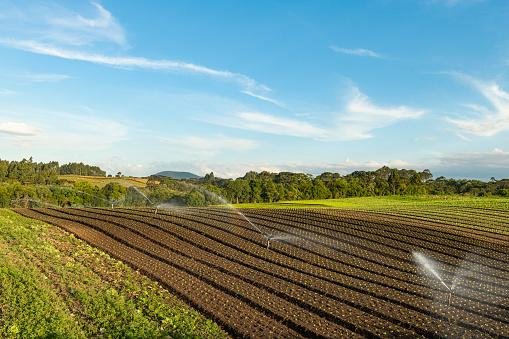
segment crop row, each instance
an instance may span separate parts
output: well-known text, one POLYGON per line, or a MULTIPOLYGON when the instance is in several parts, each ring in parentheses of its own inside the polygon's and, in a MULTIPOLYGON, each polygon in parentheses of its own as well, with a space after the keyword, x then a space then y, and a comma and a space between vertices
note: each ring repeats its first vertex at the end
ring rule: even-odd
MULTIPOLYGON (((263 215, 270 220, 279 220, 290 221, 300 223, 305 229, 307 224, 315 226, 319 229, 324 229, 333 232, 339 231, 344 228, 352 229, 373 234, 379 235, 390 240, 395 245, 401 242, 415 246, 419 245, 420 249, 425 249, 431 252, 437 252, 453 257, 453 263, 460 257, 464 261, 464 256, 468 257, 467 261, 485 266, 486 265, 493 267, 504 267, 499 264, 509 265, 509 255, 498 246, 494 245, 489 248, 471 244, 466 244, 459 241, 441 237, 436 234, 422 233, 419 229, 415 229, 411 226, 397 223, 385 223, 369 220, 369 221, 358 218, 354 218, 348 215, 330 216, 314 213, 296 213, 293 215, 288 212, 279 212, 276 214, 269 214, 262 210, 253 213, 253 218, 263 215), (412 227, 412 231, 408 232, 410 227, 412 227)), ((247 210, 246 215, 251 216, 247 210)))
MULTIPOLYGON (((327 270, 320 275, 325 276, 327 271, 343 274, 345 272, 349 272, 357 277, 373 277, 372 281, 381 282, 379 275, 389 279, 388 286, 405 291, 410 291, 413 293, 421 293, 414 288, 409 288, 407 282, 425 287, 429 286, 423 278, 415 272, 411 274, 400 270, 397 265, 392 268, 387 267, 383 257, 367 250, 360 250, 352 245, 344 251, 338 247, 336 253, 343 253, 343 255, 338 256, 336 261, 319 256, 314 253, 317 247, 307 249, 297 248, 296 244, 288 244, 280 242, 276 242, 270 247, 276 252, 286 255, 290 255, 294 258, 304 261, 318 268, 327 270), (352 253, 356 251, 361 253, 355 258, 352 253), (375 257, 380 262, 376 262, 375 257)), ((237 237, 237 242, 245 241, 262 244, 262 240, 257 240, 261 236, 250 229, 245 229, 237 225, 229 218, 220 219, 211 215, 204 217, 197 211, 193 211, 193 215, 178 214, 173 216, 165 215, 165 219, 174 223, 181 219, 186 219, 191 222, 198 222, 202 225, 208 225, 219 229, 227 234, 237 237)), ((486 303, 485 288, 479 291, 471 290, 466 290, 468 298, 475 300, 477 302, 486 303)), ((497 290, 490 287, 494 304, 499 305, 507 304, 507 298, 503 298, 507 295, 507 291, 500 291, 499 295, 503 297, 497 297, 497 290)), ((150 215, 148 212, 132 211, 130 213, 140 213, 144 215, 150 215)), ((433 291, 433 293, 440 293, 440 289, 433 291)))
POLYGON ((74 234, 78 237, 103 250, 162 283, 166 287, 196 308, 219 323, 224 329, 236 336, 247 337, 259 337, 268 335, 295 338, 301 337, 298 332, 292 330, 270 317, 255 309, 238 299, 208 284, 204 284, 200 279, 184 270, 165 264, 145 253, 138 251, 127 245, 79 222, 74 222, 56 217, 52 217, 35 211, 23 209, 15 210, 24 216, 41 220, 58 226, 74 234))
MULTIPOLYGON (((282 233, 292 235, 320 245, 315 251, 320 251, 322 255, 334 260, 337 255, 337 251, 329 251, 338 247, 340 242, 349 241, 354 243, 356 247, 362 247, 368 250, 379 252, 385 258, 392 258, 399 261, 400 268, 411 272, 415 270, 415 266, 412 255, 412 251, 424 248, 430 252, 434 252, 434 257, 445 264, 444 269, 453 275, 462 259, 461 252, 455 254, 439 244, 428 243, 427 241, 401 240, 406 236, 380 235, 381 231, 374 227, 371 227, 356 229, 355 225, 347 224, 340 228, 332 229, 327 224, 322 222, 318 225, 307 223, 302 223, 300 217, 293 217, 261 216, 253 212, 245 211, 250 219, 269 233, 282 233)), ((508 278, 499 278, 506 276, 508 271, 496 261, 477 261, 479 274, 470 278, 477 282, 506 287, 508 278)), ((231 218, 237 217, 230 212, 217 210, 213 212, 231 218)))
MULTIPOLYGON (((153 277, 211 317, 236 336, 287 336, 350 337, 358 335, 369 336, 420 336, 432 337, 442 333, 456 336, 480 333, 493 336, 509 334, 507 287, 504 282, 505 273, 497 267, 495 257, 475 256, 470 262, 483 264, 485 274, 496 270, 502 278, 489 285, 489 279, 475 278, 482 286, 478 288, 460 290, 452 296, 439 287, 431 287, 418 273, 409 253, 417 242, 415 237, 406 237, 388 224, 368 233, 369 223, 337 221, 332 224, 313 219, 313 215, 278 214, 250 212, 248 216, 256 225, 251 225, 243 216, 221 209, 192 209, 154 214, 146 210, 66 209, 42 209, 35 211, 20 209, 20 213, 58 225, 153 277), (296 236, 276 238, 268 245, 265 232, 296 236), (347 249, 335 250, 335 244, 345 244, 347 249), (188 278, 193 288, 184 284, 188 278), (355 249, 356 258, 348 253, 355 249), (491 296, 483 299, 483 291, 491 296)), ((447 240, 440 244, 439 237, 432 237, 435 248, 429 251, 451 266, 456 265, 457 249, 447 240)))
MULTIPOLYGON (((343 282, 347 288, 354 289, 358 286, 361 286, 360 291, 364 293, 387 301, 401 304, 404 303, 406 308, 419 310, 419 307, 426 303, 423 300, 412 295, 409 296, 402 293, 395 293, 396 286, 392 286, 386 283, 385 288, 381 288, 380 284, 370 284, 365 281, 349 279, 345 282, 345 278, 338 274, 335 275, 330 272, 322 272, 322 278, 327 277, 327 278, 336 277, 336 283, 340 283, 343 282)), ((483 305, 488 311, 482 309, 484 316, 501 320, 505 319, 504 315, 507 310, 493 308, 491 310, 489 306, 483 305)), ((206 225, 208 221, 197 219, 194 214, 190 221, 193 222, 198 222, 199 226, 206 225)), ((458 299, 455 303, 455 307, 459 307, 461 309, 467 302, 458 299)), ((472 307, 472 311, 479 311, 479 307, 475 307, 475 303, 470 303, 472 307)), ((463 319, 469 319, 468 315, 463 314, 459 310, 458 314, 462 314, 463 319)), ((156 218, 164 218, 168 220, 169 215, 162 216, 160 215, 156 218)), ((178 222, 177 219, 171 219, 172 224, 178 222)), ((374 278, 383 282, 383 277, 374 278)), ((433 309, 433 306, 425 305, 429 309, 433 309)), ((132 211, 130 213, 141 213, 132 211)), ((183 218, 181 214, 179 218, 183 218)), ((424 311, 421 307, 420 311, 424 311)), ((341 268, 341 273, 344 268, 341 268)), ((440 311, 434 310, 438 313, 440 311)))

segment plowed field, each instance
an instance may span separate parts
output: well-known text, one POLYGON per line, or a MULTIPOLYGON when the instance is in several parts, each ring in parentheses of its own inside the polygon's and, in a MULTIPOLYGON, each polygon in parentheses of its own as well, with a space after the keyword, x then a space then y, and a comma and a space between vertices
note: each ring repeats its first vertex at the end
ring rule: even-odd
POLYGON ((444 209, 442 213, 381 213, 326 209, 250 209, 239 212, 225 208, 190 208, 161 211, 133 209, 15 209, 20 214, 56 225, 118 258, 154 279, 214 320, 234 337, 444 337, 509 337, 509 210, 444 209), (415 260, 417 252, 429 260, 427 266, 415 260))

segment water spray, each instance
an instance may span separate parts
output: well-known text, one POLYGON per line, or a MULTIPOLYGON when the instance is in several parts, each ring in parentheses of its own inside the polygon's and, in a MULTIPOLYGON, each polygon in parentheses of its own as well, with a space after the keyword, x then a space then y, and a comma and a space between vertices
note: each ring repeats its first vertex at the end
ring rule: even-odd
POLYGON ((431 260, 429 259, 423 254, 419 252, 414 252, 412 253, 414 257, 414 258, 419 265, 423 268, 424 268, 427 273, 433 276, 450 292, 452 292, 452 288, 447 285, 442 278, 435 268, 431 260))
POLYGON ((130 186, 130 188, 131 188, 141 195, 151 206, 155 207, 154 211, 154 215, 157 215, 158 210, 158 206, 152 201, 148 198, 148 196, 143 193, 140 189, 135 186, 130 186))

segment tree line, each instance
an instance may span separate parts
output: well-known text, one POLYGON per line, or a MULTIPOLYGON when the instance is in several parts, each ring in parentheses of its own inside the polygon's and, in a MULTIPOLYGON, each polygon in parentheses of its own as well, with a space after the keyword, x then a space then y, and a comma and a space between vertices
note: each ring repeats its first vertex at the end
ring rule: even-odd
POLYGON ((41 162, 34 162, 31 157, 28 159, 24 159, 20 161, 14 161, 0 160, 0 182, 13 181, 17 181, 23 184, 56 184, 59 180, 57 175, 72 174, 87 176, 106 176, 106 172, 95 166, 88 165, 81 163, 71 163, 60 165, 55 160, 47 163, 41 162))
POLYGON ((214 204, 275 202, 285 200, 304 200, 372 196, 407 195, 439 195, 504 196, 509 197, 509 179, 487 181, 448 178, 442 177, 434 178, 429 170, 420 171, 383 167, 374 171, 358 171, 345 175, 327 172, 316 176, 302 173, 282 172, 278 173, 262 172, 249 172, 237 179, 224 179, 215 177, 212 172, 199 179, 178 180, 155 176, 149 177, 147 187, 140 190, 133 187, 125 187, 113 181, 101 188, 86 182, 70 182, 57 177, 61 174, 95 175, 106 176, 105 172, 98 167, 79 163, 60 165, 56 162, 34 162, 31 158, 20 161, 0 160, 0 207, 18 206, 23 207, 50 205, 61 206, 156 206, 161 203, 170 206, 202 206, 214 204))
POLYGON ((264 172, 248 172, 243 177, 232 180, 216 178, 212 173, 197 181, 202 185, 213 186, 231 202, 240 203, 274 202, 284 200, 305 200, 370 196, 409 195, 449 195, 456 194, 478 196, 488 196, 492 195, 509 196, 509 179, 497 180, 493 178, 487 182, 478 180, 456 179, 441 177, 434 179, 432 173, 428 170, 420 171, 390 168, 385 166, 375 171, 356 171, 344 176, 337 173, 326 172, 315 177, 309 174, 285 172, 276 173, 264 172))

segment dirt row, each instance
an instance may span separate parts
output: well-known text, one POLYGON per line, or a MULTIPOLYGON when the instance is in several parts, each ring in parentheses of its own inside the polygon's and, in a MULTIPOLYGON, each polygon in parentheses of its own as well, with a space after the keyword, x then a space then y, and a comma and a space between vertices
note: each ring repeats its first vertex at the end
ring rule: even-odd
MULTIPOLYGON (((271 247, 273 252, 299 260, 311 266, 310 272, 320 270, 320 277, 336 282, 333 278, 334 274, 347 275, 373 282, 404 292, 422 296, 425 289, 424 295, 443 295, 443 289, 430 291, 428 281, 423 280, 422 276, 416 273, 410 274, 396 269, 391 270, 383 264, 384 256, 378 256, 381 263, 376 264, 372 258, 374 254, 368 251, 362 251, 357 258, 352 258, 352 252, 357 248, 353 246, 335 261, 315 255, 312 249, 303 249, 294 244, 275 242, 271 247)), ((260 235, 249 229, 242 228, 234 223, 232 219, 220 221, 209 216, 205 218, 200 216, 195 210, 192 215, 178 214, 173 216, 159 214, 157 217, 173 223, 178 223, 184 220, 191 224, 198 222, 202 226, 212 227, 222 238, 233 237, 234 244, 255 244, 263 247, 264 242, 260 235)), ((486 290, 482 289, 478 291, 466 289, 459 291, 458 295, 464 295, 467 299, 472 300, 476 303, 490 304, 505 310, 509 309, 506 290, 499 291, 491 287, 492 298, 487 299, 485 294, 486 290)), ((129 211, 128 213, 151 217, 151 212, 135 211, 129 211)))
POLYGON ((251 307, 245 303, 223 292, 219 289, 203 283, 200 279, 184 271, 163 263, 142 252, 136 250, 102 233, 80 223, 45 215, 35 211, 26 209, 16 209, 15 211, 27 217, 41 220, 58 226, 84 240, 92 245, 105 251, 114 257, 125 262, 148 276, 161 282, 164 286, 194 307, 213 319, 222 327, 232 335, 238 337, 261 337, 268 336, 292 338, 298 338, 302 335, 269 316, 251 307))
MULTIPOLYGON (((234 336, 241 337, 299 336, 314 337, 433 337, 445 335, 454 336, 509 336, 509 303, 504 269, 497 266, 497 257, 505 258, 495 250, 487 250, 469 259, 472 263, 484 265, 481 277, 473 277, 479 284, 478 288, 462 287, 453 294, 424 278, 416 268, 410 253, 427 236, 404 235, 402 225, 374 224, 361 220, 337 218, 306 213, 254 211, 247 213, 247 217, 221 209, 187 209, 175 212, 158 212, 142 210, 73 209, 19 209, 18 213, 55 224, 113 255, 157 280, 216 321, 234 336), (268 240, 258 229, 275 233, 274 241, 268 240), (192 286, 183 286, 188 278, 192 286), (498 273, 484 280, 494 270, 498 273)), ((426 244, 428 251, 450 266, 458 267, 461 246, 435 235, 430 235, 432 242, 426 244)), ((460 280, 471 281, 472 277, 466 275, 460 280)))
MULTIPOLYGON (((505 319, 505 314, 506 310, 502 310, 498 309, 490 310, 488 306, 487 312, 485 309, 485 315, 488 317, 497 317, 498 314, 498 319, 505 319)), ((205 220, 201 220, 197 219, 196 215, 193 215, 189 221, 198 221, 200 225, 204 225, 208 222, 205 220)), ((151 217, 152 213, 148 212, 132 211, 128 211, 128 213, 142 214, 142 215, 151 217)), ((366 285, 365 282, 355 282, 349 282, 350 286, 362 285, 366 285)), ((388 293, 387 291, 382 291, 384 292, 379 292, 378 296, 388 293)), ((231 225, 227 225, 228 228, 234 227, 236 226, 231 225)), ((168 220, 168 214, 163 216, 168 220)), ((173 219, 172 222, 173 223, 177 222, 176 219, 173 219)), ((156 217, 161 219, 162 216, 160 215, 156 217)), ((486 308, 485 304, 481 309, 486 308)), ((179 216, 182 218, 182 215, 179 216)), ((475 306, 474 309, 475 312, 475 306)), ((327 275, 322 275, 325 276, 327 275)))
MULTIPOLYGON (((404 241, 400 239, 404 237, 376 235, 378 231, 373 227, 361 230, 353 228, 356 225, 348 224, 336 229, 330 229, 327 222, 317 226, 307 222, 303 223, 300 217, 259 216, 254 212, 246 211, 249 218, 268 233, 278 233, 291 235, 317 245, 316 251, 320 251, 323 256, 336 260, 338 247, 344 246, 344 243, 349 243, 355 247, 379 253, 385 262, 390 258, 395 260, 398 269, 409 272, 415 272, 415 264, 412 255, 412 251, 425 249, 434 254, 434 258, 446 264, 444 268, 452 277, 464 259, 462 251, 455 255, 452 249, 449 253, 446 248, 439 249, 425 241, 404 241)), ((467 278, 477 282, 507 288, 509 284, 509 277, 507 269, 504 265, 499 265, 497 261, 486 262, 486 260, 476 261, 479 274, 467 278)), ((242 222, 242 218, 227 210, 215 210, 205 212, 209 217, 216 216, 226 222, 236 219, 242 222)))

